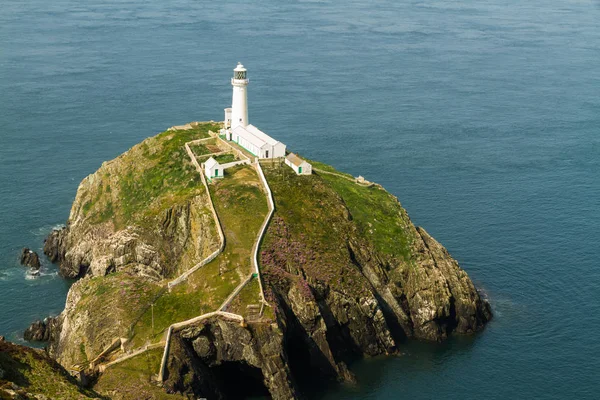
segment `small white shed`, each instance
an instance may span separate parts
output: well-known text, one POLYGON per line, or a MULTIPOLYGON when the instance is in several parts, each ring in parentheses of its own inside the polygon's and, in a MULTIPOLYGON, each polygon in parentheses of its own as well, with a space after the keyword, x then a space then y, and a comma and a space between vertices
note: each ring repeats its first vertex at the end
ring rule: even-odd
POLYGON ((204 169, 206 177, 210 179, 217 178, 222 178, 224 174, 222 166, 212 157, 210 157, 204 164, 204 169))
POLYGON ((291 153, 285 158, 285 163, 289 166, 299 175, 312 175, 312 165, 306 161, 302 159, 293 153, 291 153))

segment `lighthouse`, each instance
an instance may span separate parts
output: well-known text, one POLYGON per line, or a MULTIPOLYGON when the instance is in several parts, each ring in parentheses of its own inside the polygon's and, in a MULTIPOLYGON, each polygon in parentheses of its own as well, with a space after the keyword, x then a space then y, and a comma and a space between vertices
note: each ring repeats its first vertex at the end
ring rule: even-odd
POLYGON ((231 127, 232 129, 240 125, 244 127, 248 126, 248 116, 247 93, 247 86, 249 82, 247 78, 247 71, 242 64, 238 62, 238 64, 234 70, 234 74, 231 82, 233 89, 231 115, 231 127))
POLYGON ((249 82, 247 78, 247 69, 239 62, 235 69, 231 83, 233 87, 232 104, 231 108, 224 108, 224 117, 223 128, 220 132, 221 136, 258 158, 272 159, 285 157, 286 145, 274 139, 256 127, 248 123, 247 86, 249 82))

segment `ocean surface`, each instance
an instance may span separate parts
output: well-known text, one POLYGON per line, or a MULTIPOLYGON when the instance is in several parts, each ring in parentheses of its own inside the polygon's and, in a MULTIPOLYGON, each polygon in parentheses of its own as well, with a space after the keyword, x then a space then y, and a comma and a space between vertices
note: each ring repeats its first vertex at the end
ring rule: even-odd
POLYGON ((489 298, 496 317, 481 334, 437 344, 412 342, 402 345, 403 356, 365 360, 352 365, 359 384, 320 389, 310 397, 325 399, 527 399, 598 398, 600 390, 600 57, 600 2, 596 0, 306 1, 68 0, 2 0, 0 8, 0 334, 20 343, 23 329, 33 320, 61 312, 70 283, 57 276, 56 267, 44 260, 42 277, 31 279, 17 261, 23 245, 40 251, 46 234, 66 221, 79 181, 101 165, 145 138, 172 126, 195 120, 220 120, 231 99, 230 77, 236 62, 242 61, 249 70, 249 121, 287 144, 291 150, 377 182, 399 197, 412 219, 444 244, 489 298))

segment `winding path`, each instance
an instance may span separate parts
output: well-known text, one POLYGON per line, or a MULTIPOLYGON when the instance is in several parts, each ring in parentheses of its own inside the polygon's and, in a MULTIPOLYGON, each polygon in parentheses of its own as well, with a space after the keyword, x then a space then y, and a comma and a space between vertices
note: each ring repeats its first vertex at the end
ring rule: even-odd
MULTIPOLYGON (((102 359, 117 348, 116 342, 122 343, 122 339, 117 339, 94 359, 92 366, 97 366, 101 373, 107 368, 156 348, 164 347, 158 378, 161 383, 164 379, 169 352, 172 333, 188 326, 210 318, 217 317, 245 324, 244 316, 224 311, 239 293, 252 279, 256 274, 259 284, 262 305, 260 311, 261 316, 265 305, 269 306, 265 299, 262 280, 258 260, 258 253, 268 225, 275 210, 274 202, 271 190, 266 180, 258 159, 256 158, 253 164, 265 189, 269 211, 262 224, 253 248, 251 261, 255 272, 251 274, 235 288, 225 301, 215 311, 198 316, 188 320, 175 323, 169 326, 165 340, 145 346, 106 363, 101 363, 102 359)), ((202 167, 198 162, 188 144, 199 143, 212 138, 189 141, 184 145, 187 153, 201 178, 209 200, 210 207, 220 239, 220 245, 217 250, 184 273, 175 279, 167 283, 168 290, 183 282, 192 274, 202 267, 215 259, 225 249, 225 238, 202 167)), ((243 157, 250 161, 247 156, 212 132, 208 132, 243 157)), ((209 157, 220 152, 207 154, 209 157)))

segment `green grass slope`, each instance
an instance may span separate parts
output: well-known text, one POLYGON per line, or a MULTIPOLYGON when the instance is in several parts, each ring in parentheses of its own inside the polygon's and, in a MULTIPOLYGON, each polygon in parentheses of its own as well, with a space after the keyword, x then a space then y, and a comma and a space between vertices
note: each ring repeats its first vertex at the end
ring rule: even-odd
POLYGON ((0 399, 33 399, 40 395, 45 396, 49 399, 78 399, 103 398, 94 391, 80 388, 73 377, 68 374, 66 370, 42 351, 18 345, 4 341, 0 341, 0 399))

